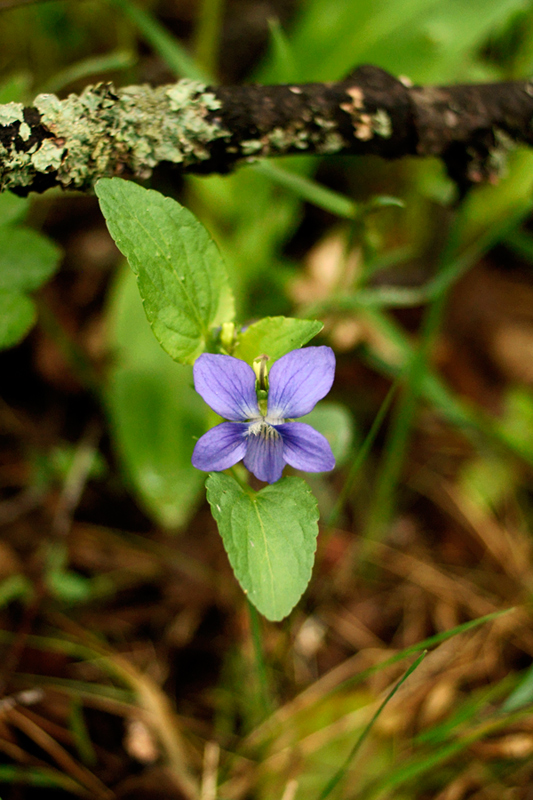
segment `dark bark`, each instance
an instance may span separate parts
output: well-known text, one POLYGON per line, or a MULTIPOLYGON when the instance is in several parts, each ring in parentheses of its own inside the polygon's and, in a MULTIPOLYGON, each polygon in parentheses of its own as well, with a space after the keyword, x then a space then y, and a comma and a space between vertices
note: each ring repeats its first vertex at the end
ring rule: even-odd
POLYGON ((157 163, 171 162, 184 172, 225 173, 242 161, 288 154, 374 154, 391 160, 407 156, 436 156, 442 158, 462 193, 472 184, 496 177, 505 152, 515 143, 533 145, 533 82, 437 87, 410 86, 378 68, 364 65, 340 83, 296 85, 212 87, 184 81, 172 87, 115 89, 103 84, 60 102, 48 95, 13 121, 0 105, 0 118, 10 123, 0 127, 0 186, 22 193, 58 185, 71 189, 89 190, 97 178, 114 174, 146 178, 157 163))

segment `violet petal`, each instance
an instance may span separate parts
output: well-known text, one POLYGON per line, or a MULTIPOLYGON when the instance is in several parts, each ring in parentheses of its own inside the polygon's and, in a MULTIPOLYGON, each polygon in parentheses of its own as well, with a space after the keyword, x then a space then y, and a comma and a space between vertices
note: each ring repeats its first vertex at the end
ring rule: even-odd
POLYGON ((303 348, 292 351, 275 362, 270 370, 269 377, 268 416, 276 418, 298 418, 310 412, 318 401, 328 393, 334 380, 335 358, 332 348, 325 346, 303 348))
POLYGON ((270 483, 274 483, 281 477, 284 464, 283 457, 283 442, 282 438, 273 427, 269 427, 268 436, 263 433, 251 434, 247 435, 247 450, 244 459, 245 466, 260 480, 270 483))
POLYGON ((248 427, 246 423, 226 422, 213 427, 198 440, 193 451, 192 460, 193 466, 203 471, 219 471, 229 468, 244 458, 247 449, 246 438, 246 432, 248 427))
POLYGON ((292 422, 276 426, 277 430, 282 435, 284 444, 283 457, 285 462, 294 468, 308 472, 319 472, 332 470, 335 465, 335 459, 327 439, 320 433, 306 423, 292 422))
POLYGON ((221 416, 229 420, 245 420, 259 416, 259 412, 255 388, 256 378, 253 369, 244 361, 227 355, 203 353, 196 361, 193 370, 195 389, 212 409, 221 416))

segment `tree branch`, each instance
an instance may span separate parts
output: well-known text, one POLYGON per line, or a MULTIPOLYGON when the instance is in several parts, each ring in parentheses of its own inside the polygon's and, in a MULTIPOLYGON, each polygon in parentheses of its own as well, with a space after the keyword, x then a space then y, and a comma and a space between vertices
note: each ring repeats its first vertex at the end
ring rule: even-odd
POLYGON ((117 175, 147 179, 157 164, 167 161, 185 172, 226 173, 238 162, 288 154, 375 154, 391 160, 409 155, 442 157, 462 193, 472 184, 496 177, 506 150, 515 143, 533 145, 533 82, 437 87, 410 86, 378 68, 364 65, 340 83, 267 86, 208 87, 198 82, 185 80, 164 87, 135 86, 115 89, 112 84, 100 84, 60 101, 52 94, 39 95, 30 108, 14 102, 0 107, 0 188, 24 194, 53 186, 88 191, 99 177, 117 175))

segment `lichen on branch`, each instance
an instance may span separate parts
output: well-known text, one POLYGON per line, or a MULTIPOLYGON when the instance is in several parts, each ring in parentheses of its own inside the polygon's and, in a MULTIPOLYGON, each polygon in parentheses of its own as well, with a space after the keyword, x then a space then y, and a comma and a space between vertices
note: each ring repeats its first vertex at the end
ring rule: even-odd
POLYGON ((184 80, 176 84, 162 87, 136 86, 116 90, 110 83, 87 88, 79 95, 72 94, 62 101, 52 94, 41 94, 35 99, 33 108, 23 109, 22 105, 13 103, 0 107, 0 125, 4 125, 4 132, 0 134, 0 181, 3 189, 31 186, 38 176, 48 176, 62 188, 88 190, 99 177, 128 173, 142 179, 149 177, 153 168, 163 160, 185 166, 210 156, 208 147, 215 139, 229 135, 223 127, 208 121, 208 114, 218 109, 222 103, 202 83, 184 80))

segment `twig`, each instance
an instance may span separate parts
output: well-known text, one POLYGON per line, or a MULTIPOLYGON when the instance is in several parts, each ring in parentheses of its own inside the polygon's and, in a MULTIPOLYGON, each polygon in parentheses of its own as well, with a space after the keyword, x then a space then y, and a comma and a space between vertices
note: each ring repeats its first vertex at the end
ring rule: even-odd
POLYGON ((342 82, 325 84, 210 87, 200 81, 183 80, 167 87, 132 86, 117 89, 110 83, 87 88, 80 94, 61 100, 50 94, 39 95, 31 108, 15 102, 0 106, 0 189, 15 189, 20 195, 54 186, 89 191, 99 177, 118 175, 147 179, 156 165, 167 161, 183 171, 224 174, 240 162, 289 154, 374 154, 391 159, 412 155, 441 157, 463 193, 472 184, 496 178, 504 155, 513 143, 533 144, 533 82, 434 87, 409 86, 377 67, 363 65, 342 82))

